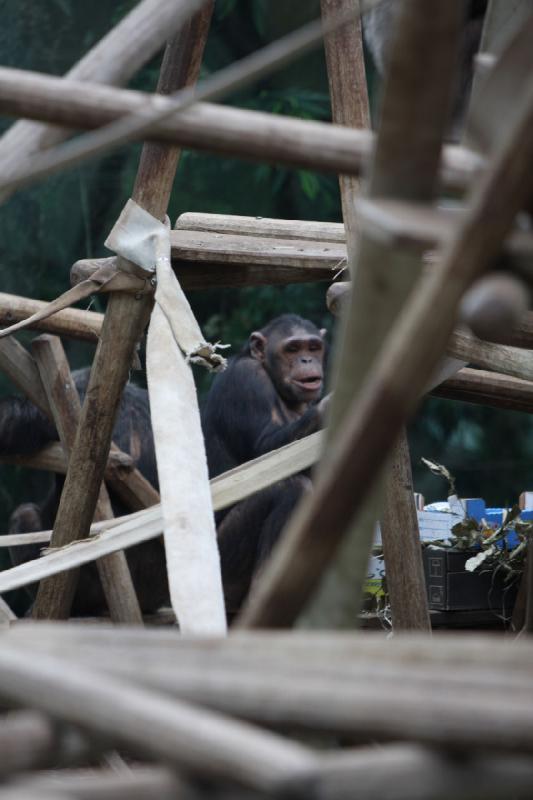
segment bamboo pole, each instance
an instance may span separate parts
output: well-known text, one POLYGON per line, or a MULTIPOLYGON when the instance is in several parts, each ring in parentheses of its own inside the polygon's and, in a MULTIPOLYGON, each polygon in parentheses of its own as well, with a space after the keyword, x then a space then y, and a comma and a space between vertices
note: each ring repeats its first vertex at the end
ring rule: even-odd
MULTIPOLYGON (((433 200, 436 189, 438 164, 452 91, 455 50, 461 28, 461 10, 459 6, 432 2, 430 9, 424 0, 403 0, 391 51, 380 125, 367 193, 369 198, 388 198, 423 203, 433 200), (423 76, 414 53, 425 53, 423 76), (415 112, 418 125, 412 128, 415 112)), ((421 258, 405 253, 394 253, 387 242, 378 241, 363 228, 357 250, 357 259, 351 268, 353 287, 350 306, 343 318, 333 372, 334 391, 327 434, 328 445, 318 474, 326 474, 331 468, 330 444, 343 427, 348 408, 363 386, 374 358, 421 272, 421 258)), ((356 523, 326 566, 306 612, 317 623, 356 626, 364 581, 378 510, 381 488, 377 484, 356 523)), ((250 626, 282 622, 284 598, 274 596, 274 585, 289 566, 282 558, 287 558, 291 532, 298 529, 307 504, 304 500, 288 528, 283 541, 249 601, 243 612, 241 624, 250 626)), ((343 524, 348 527, 353 520, 348 515, 343 524)), ((287 605, 287 620, 294 618, 287 605)))
MULTIPOLYGON (((44 334, 33 341, 32 348, 47 395, 55 424, 62 444, 68 456, 74 442, 81 412, 81 404, 60 339, 44 334)), ((112 620, 117 623, 142 624, 142 616, 124 551, 119 551, 96 562, 97 568, 112 620)), ((94 516, 95 521, 114 518, 110 499, 104 483, 102 482, 94 516)), ((76 539, 76 529, 71 529, 64 538, 51 537, 51 547, 64 547, 76 539)))
MULTIPOLYGON (((172 116, 166 121, 155 124, 148 137, 194 149, 204 150, 222 155, 334 172, 346 175, 359 175, 371 156, 374 138, 370 130, 351 130, 335 125, 204 103, 196 103, 193 107, 172 116)), ((142 93, 57 78, 39 73, 2 67, 0 71, 0 109, 5 114, 23 115, 73 128, 89 129, 114 122, 122 116, 140 112, 148 103, 163 110, 170 101, 142 93)), ((441 169, 442 180, 451 190, 463 192, 483 164, 483 160, 471 150, 454 146, 444 148, 441 169)))
MULTIPOLYGON (((152 304, 151 296, 139 298, 117 293, 110 297, 85 399, 53 532, 61 538, 73 527, 79 539, 88 535, 108 455, 117 406, 128 375, 134 351, 149 317, 152 304)), ((195 81, 198 74, 213 5, 209 1, 166 49, 158 89, 163 94, 195 81)), ((153 144, 144 145, 132 199, 157 218, 164 218, 179 155, 176 148, 153 144)), ((40 584, 33 610, 34 618, 55 618, 68 615, 76 584, 74 576, 64 573, 40 584)), ((122 266, 127 269, 126 263, 120 260, 122 266)))
POLYGON ((328 556, 342 537, 345 521, 356 513, 366 492, 376 477, 390 447, 406 418, 413 412, 421 392, 444 351, 463 292, 497 256, 519 210, 527 206, 532 189, 530 172, 523 165, 533 163, 533 94, 530 90, 507 134, 496 149, 489 167, 467 200, 468 213, 443 251, 440 262, 410 299, 402 315, 384 345, 358 402, 353 405, 344 429, 333 447, 327 475, 321 475, 315 487, 312 501, 284 540, 285 547, 271 567, 268 585, 264 577, 263 599, 259 598, 247 617, 257 624, 288 624, 296 615, 316 584, 328 556), (298 576, 290 572, 289 563, 294 564, 293 547, 298 554, 298 576), (322 533, 328 529, 327 542, 322 533))

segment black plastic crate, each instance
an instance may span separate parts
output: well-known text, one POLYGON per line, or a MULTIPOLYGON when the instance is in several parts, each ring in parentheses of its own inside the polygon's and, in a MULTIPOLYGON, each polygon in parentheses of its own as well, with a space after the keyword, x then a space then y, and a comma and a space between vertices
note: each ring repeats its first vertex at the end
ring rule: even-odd
POLYGON ((466 572, 464 563, 476 553, 465 552, 433 547, 424 547, 423 554, 429 609, 441 611, 491 610, 508 616, 512 611, 517 593, 517 581, 505 583, 503 571, 478 570, 474 572, 466 572))

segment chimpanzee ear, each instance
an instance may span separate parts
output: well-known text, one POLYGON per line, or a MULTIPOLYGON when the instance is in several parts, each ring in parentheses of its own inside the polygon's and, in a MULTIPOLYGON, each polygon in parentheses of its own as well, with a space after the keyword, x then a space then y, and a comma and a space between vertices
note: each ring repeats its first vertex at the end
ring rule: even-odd
POLYGON ((255 331, 251 333, 249 338, 250 352, 253 358, 255 358, 260 361, 263 361, 265 357, 266 338, 262 333, 255 331))
POLYGON ((322 339, 325 339, 327 335, 327 329, 323 328, 319 331, 322 339))

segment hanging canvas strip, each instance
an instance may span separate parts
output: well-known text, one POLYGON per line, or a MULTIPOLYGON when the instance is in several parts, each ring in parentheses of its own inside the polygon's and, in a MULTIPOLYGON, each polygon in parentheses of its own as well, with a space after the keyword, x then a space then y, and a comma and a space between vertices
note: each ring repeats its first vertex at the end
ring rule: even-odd
POLYGON ((107 246, 144 269, 155 271, 157 279, 156 301, 150 323, 147 345, 147 374, 164 524, 164 537, 171 602, 182 632, 196 634, 221 634, 227 629, 219 560, 205 451, 195 386, 188 361, 199 362, 214 370, 225 368, 225 360, 216 352, 217 346, 205 342, 191 309, 171 268, 169 229, 130 200, 106 242, 107 246))

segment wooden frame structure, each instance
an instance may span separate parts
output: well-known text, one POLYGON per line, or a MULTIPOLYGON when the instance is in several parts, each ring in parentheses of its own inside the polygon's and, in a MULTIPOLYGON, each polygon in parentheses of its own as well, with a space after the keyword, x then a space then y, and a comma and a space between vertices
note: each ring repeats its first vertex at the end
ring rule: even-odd
MULTIPOLYGON (((41 620, 68 618, 79 565, 97 559, 113 621, 138 624, 142 621, 122 550, 162 533, 158 494, 111 441, 115 410, 153 302, 151 291, 140 293, 130 266, 122 257, 105 261, 124 281, 110 296, 106 315, 64 309, 34 326, 46 334, 35 340, 31 355, 15 339, 0 339, 0 367, 55 422, 62 442, 27 461, 67 474, 54 531, 23 535, 28 542, 51 541, 52 551, 37 561, 0 574, 0 592, 41 579, 33 616, 42 622, 11 627, 0 647, 0 697, 35 710, 0 722, 0 742, 19 742, 27 760, 13 747, 0 765, 2 777, 32 766, 87 761, 90 740, 104 753, 109 743, 165 765, 132 769, 132 776, 91 775, 106 797, 128 790, 132 799, 149 791, 172 798, 182 786, 196 798, 211 793, 190 780, 191 775, 236 787, 236 791, 333 798, 379 796, 379 770, 387 798, 410 798, 415 784, 429 797, 468 797, 483 784, 493 797, 529 796, 533 775, 530 640, 509 651, 504 642, 431 639, 404 426, 444 354, 484 370, 463 369, 434 389, 438 395, 530 411, 533 406, 533 314, 527 313, 505 343, 480 341, 454 325, 461 298, 501 252, 522 287, 531 277, 532 234, 514 228, 516 213, 529 206, 533 186, 523 163, 533 161, 533 98, 525 92, 521 109, 488 153, 444 147, 447 103, 453 87, 453 60, 462 25, 461 5, 424 0, 401 0, 379 130, 375 136, 359 129, 369 125, 359 17, 336 29, 358 3, 353 0, 321 0, 334 124, 301 123, 199 104, 151 125, 149 142, 144 145, 133 195, 138 204, 160 220, 165 214, 181 145, 340 172, 344 226, 187 213, 180 217, 171 236, 173 268, 184 288, 330 280, 342 269, 351 276, 351 292, 337 283, 329 304, 342 309, 332 413, 328 430, 269 454, 212 481, 214 508, 222 508, 319 460, 315 491, 300 507, 238 621, 239 630, 225 641, 179 640, 178 633, 46 625, 41 620), (244 629, 298 625, 309 628, 355 627, 375 518, 384 495, 383 533, 395 630, 421 631, 388 643, 371 635, 254 633, 244 629), (81 410, 59 340, 49 333, 99 341, 86 399, 81 410), (405 747, 385 744, 378 760, 365 748, 322 754, 279 733, 285 728, 372 740, 404 740, 405 747), (469 200, 460 214, 434 208, 441 183, 469 200), (132 509, 130 517, 113 521, 104 479, 132 509), (369 183, 363 192, 358 179, 363 163, 371 164, 369 183), (440 257, 426 269, 422 255, 437 248, 440 257), (422 77, 416 54, 426 53, 428 69, 422 77), (50 716, 66 723, 65 735, 49 723, 50 716), (446 755, 460 749, 465 760, 457 764, 446 755)), ((56 124, 92 129, 138 111, 145 100, 136 93, 96 85, 96 81, 122 82, 140 65, 124 42, 140 19, 145 21, 142 45, 148 56, 164 42, 170 21, 179 34, 166 49, 158 90, 164 96, 196 83, 213 3, 182 0, 175 15, 164 0, 141 0, 137 9, 63 80, 0 69, 0 109, 56 124)), ((490 1, 483 47, 492 54, 498 14, 533 27, 522 2, 490 1)), ((24 122, 16 167, 33 152, 66 134, 24 122)), ((12 324, 42 308, 37 302, 0 294, 0 323, 12 324)), ((9 798, 47 791, 46 775, 9 784, 9 798)), ((77 797, 91 794, 82 777, 63 772, 57 791, 77 797)), ((102 260, 74 264, 72 283, 90 281, 102 264, 102 260)), ((7 164, 17 136, 16 129, 0 142, 0 163, 7 164)), ((150 101, 159 114, 174 109, 172 97, 150 101)), ((9 627, 13 615, 2 600, 0 618, 9 627)), ((532 583, 528 585, 527 629, 531 620, 532 583)))

